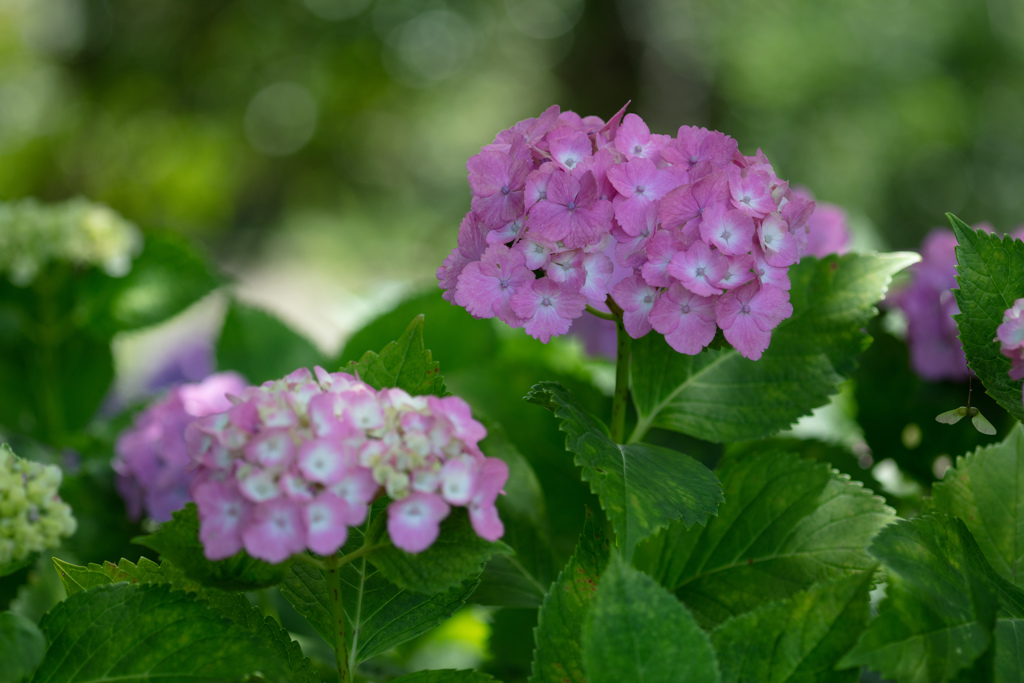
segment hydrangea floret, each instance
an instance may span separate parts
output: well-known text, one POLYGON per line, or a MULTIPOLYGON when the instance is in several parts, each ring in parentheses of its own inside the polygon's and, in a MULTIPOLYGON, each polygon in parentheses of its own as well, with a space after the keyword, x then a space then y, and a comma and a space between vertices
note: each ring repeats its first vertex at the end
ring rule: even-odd
POLYGON ((608 123, 594 116, 584 117, 552 106, 539 117, 527 119, 502 132, 467 163, 472 207, 461 223, 457 245, 436 273, 445 298, 479 318, 498 318, 544 342, 565 333, 588 307, 607 314, 613 305, 623 312, 626 331, 636 339, 655 329, 679 352, 695 355, 710 343, 718 329, 743 356, 757 360, 768 346, 773 328, 792 314, 787 271, 808 248, 808 221, 815 203, 795 193, 777 175, 765 155, 742 156, 734 139, 719 132, 683 125, 675 136, 652 134, 640 116, 619 111, 608 123))
MULTIPOLYGON (((926 235, 920 250, 922 260, 910 268, 913 278, 910 284, 895 294, 891 300, 905 313, 907 320, 907 341, 912 369, 921 377, 929 381, 966 381, 970 372, 958 336, 959 332, 953 316, 960 313, 952 290, 956 285, 956 238, 951 229, 935 228, 926 235)), ((992 227, 987 224, 977 224, 976 229, 992 232, 992 227)), ((1012 234, 1016 237, 1024 236, 1024 227, 1018 227, 1012 234)))
POLYGON ((62 479, 62 473, 59 467, 26 460, 16 456, 7 444, 0 444, 0 565, 24 560, 34 553, 58 546, 61 538, 72 535, 76 530, 77 524, 70 507, 60 499, 58 492, 62 479))
POLYGON ((177 385, 137 415, 131 427, 122 432, 117 441, 112 466, 117 474, 116 487, 126 504, 129 518, 136 520, 145 515, 158 522, 170 520, 173 512, 181 508, 190 500, 189 489, 194 470, 186 448, 185 433, 187 426, 197 418, 228 410, 231 406, 226 394, 239 395, 249 383, 237 373, 218 373, 210 376, 198 383, 177 385))
POLYGON ((508 466, 500 459, 485 457, 477 446, 487 430, 472 417, 469 406, 460 397, 412 396, 399 388, 376 389, 348 373, 328 373, 317 366, 315 376, 303 367, 282 379, 248 388, 233 398, 231 409, 196 420, 186 431, 187 449, 198 470, 190 488, 200 519, 200 537, 207 559, 229 558, 243 548, 253 556, 276 564, 307 549, 324 556, 334 554, 347 540, 349 527, 365 522, 370 503, 384 491, 389 498, 387 528, 394 546, 414 554, 430 547, 439 536, 439 526, 455 506, 466 507, 475 533, 492 542, 505 533, 495 503, 508 478, 508 466))
POLYGON ((98 267, 114 278, 128 274, 133 259, 142 249, 142 235, 137 227, 106 206, 78 198, 61 203, 44 205, 32 199, 0 203, 0 273, 19 286, 27 286, 33 282, 38 272, 50 262, 63 261, 78 267, 98 267))
POLYGON ((999 341, 1001 352, 1012 361, 1012 366, 1008 373, 1011 379, 1018 380, 1024 379, 1024 298, 1016 300, 1012 306, 1004 312, 1002 322, 997 329, 997 335, 994 341, 999 341))

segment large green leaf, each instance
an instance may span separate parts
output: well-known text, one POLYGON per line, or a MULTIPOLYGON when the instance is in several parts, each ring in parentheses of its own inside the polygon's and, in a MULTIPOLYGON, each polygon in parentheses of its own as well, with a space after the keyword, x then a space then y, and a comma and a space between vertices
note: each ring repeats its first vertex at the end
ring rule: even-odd
POLYGON ((47 647, 46 638, 34 623, 22 616, 9 612, 0 612, 0 651, 3 655, 3 663, 0 667, 0 683, 20 683, 33 673, 41 662, 47 647))
POLYGON ((996 648, 994 659, 994 678, 997 683, 1018 683, 1024 679, 1024 619, 998 619, 996 626, 996 648))
POLYGON ((199 535, 199 522, 195 503, 190 503, 183 509, 174 513, 171 520, 164 523, 152 534, 134 539, 135 542, 157 551, 165 558, 170 560, 188 576, 205 585, 230 590, 253 590, 279 584, 287 573, 289 561, 275 565, 251 557, 243 550, 229 558, 213 562, 205 558, 199 535))
POLYGON ((618 554, 614 554, 602 576, 585 622, 583 634, 583 654, 588 683, 619 683, 623 681, 636 681, 646 683, 717 683, 720 679, 717 660, 708 635, 702 630, 686 607, 669 594, 650 577, 632 568, 618 554))
POLYGON ((312 683, 320 681, 310 661, 303 654, 301 649, 277 621, 262 614, 241 592, 205 587, 188 577, 166 559, 160 565, 142 556, 137 565, 124 558, 117 565, 107 561, 101 565, 92 563, 87 566, 76 566, 56 558, 52 558, 68 596, 94 587, 126 582, 133 584, 159 584, 188 593, 212 607, 222 615, 256 636, 283 661, 287 662, 292 683, 312 683))
POLYGON ((836 672, 834 667, 856 642, 868 619, 869 607, 868 593, 872 577, 870 571, 815 584, 785 600, 770 604, 728 620, 716 628, 711 635, 721 670, 723 683, 746 681, 820 683, 855 683, 859 677, 859 671, 836 672))
POLYGON ((962 521, 943 515, 896 522, 883 530, 871 545, 870 552, 882 562, 887 571, 887 598, 880 604, 878 617, 870 623, 855 647, 841 662, 841 666, 868 666, 888 678, 914 683, 948 681, 977 661, 992 644, 997 614, 1019 620, 1024 613, 1024 592, 1000 577, 986 561, 979 547, 962 521))
POLYGON ((85 683, 117 680, 126 682, 235 680, 243 676, 260 672, 268 680, 289 681, 288 666, 255 635, 225 619, 214 609, 185 593, 157 585, 118 583, 77 593, 60 603, 42 619, 41 628, 51 644, 33 679, 34 683, 85 683))
POLYGON ((632 393, 639 420, 629 441, 640 441, 651 427, 663 427, 715 442, 762 438, 785 428, 814 408, 826 404, 840 382, 854 371, 857 358, 871 340, 862 329, 875 314, 874 303, 883 297, 893 274, 920 259, 913 253, 831 255, 822 260, 807 258, 790 268, 792 315, 773 331, 771 344, 758 362, 746 359, 733 349, 707 350, 693 357, 673 351, 660 335, 651 334, 633 343, 632 393))
MULTIPOLYGON (((358 663, 394 647, 429 630, 447 619, 466 602, 479 582, 476 578, 469 579, 449 590, 431 595, 425 595, 402 589, 387 580, 364 556, 339 568, 342 587, 341 596, 346 618, 346 638, 352 669, 358 663)), ((326 576, 322 570, 303 563, 294 563, 281 584, 281 593, 328 643, 333 643, 335 638, 326 576)), ((364 544, 362 529, 352 527, 347 545, 341 551, 342 555, 354 552, 364 544)), ((380 513, 380 506, 371 507, 371 518, 380 513)))
POLYGON ((427 595, 443 592, 455 587, 468 579, 476 579, 482 570, 485 562, 494 554, 513 554, 510 548, 500 541, 492 543, 479 537, 473 529, 465 508, 455 508, 441 524, 439 537, 430 547, 419 553, 409 553, 392 545, 387 538, 387 514, 378 514, 367 529, 367 543, 374 548, 366 556, 388 580, 402 588, 427 595))
POLYGON ((431 670, 429 671, 422 671, 392 679, 392 683, 485 683, 495 680, 490 676, 476 671, 460 670, 431 670))
POLYGON ((974 453, 958 458, 955 469, 947 470, 944 479, 933 487, 932 507, 938 512, 958 517, 964 522, 995 571, 1018 587, 1024 587, 1024 427, 1018 424, 1002 443, 977 449, 974 453))
POLYGON ((346 366, 345 371, 356 375, 375 388, 398 387, 413 395, 433 394, 441 397, 447 393, 444 382, 440 375, 439 364, 432 360, 431 352, 424 347, 423 336, 424 315, 418 315, 396 341, 391 342, 379 352, 367 351, 358 362, 352 361, 346 366))
POLYGON ((604 425, 583 410, 576 398, 558 383, 543 382, 536 385, 526 398, 553 411, 566 435, 566 449, 574 454, 576 464, 583 468, 582 477, 598 496, 615 529, 618 542, 628 560, 637 543, 677 519, 686 527, 706 523, 710 515, 714 515, 722 498, 721 486, 713 473, 693 458, 669 449, 643 444, 619 445, 611 440, 604 425))
POLYGON ((322 355, 312 343, 274 316, 261 310, 233 301, 230 306, 216 347, 217 367, 222 370, 235 370, 256 384, 280 378, 300 367, 310 367, 323 362, 322 355))
POLYGON ((495 606, 522 608, 534 608, 539 607, 554 576, 554 563, 543 492, 535 473, 527 460, 515 447, 499 424, 488 425, 488 436, 480 445, 483 452, 489 457, 499 458, 508 464, 510 475, 504 487, 506 495, 498 497, 497 507, 506 531, 501 540, 514 551, 515 555, 495 555, 488 562, 481 577, 481 584, 473 595, 473 602, 495 606))
POLYGON ((1008 378, 1011 361, 1001 353, 999 342, 994 340, 1005 310, 1011 308, 1016 300, 1024 297, 1024 242, 1009 236, 999 236, 972 228, 951 214, 946 214, 959 241, 956 250, 959 289, 953 291, 961 313, 954 316, 960 332, 959 336, 969 366, 983 383, 987 392, 1005 409, 1019 420, 1024 420, 1024 405, 1022 401, 1022 381, 1008 378))
POLYGON ((876 561, 866 551, 873 536, 893 518, 893 511, 879 498, 824 463, 814 463, 786 453, 759 453, 727 460, 718 473, 725 491, 725 502, 705 528, 674 524, 638 547, 634 564, 677 594, 704 626, 715 626, 730 617, 789 596, 822 580, 871 570, 876 561))
POLYGON ((549 590, 540 609, 535 634, 535 647, 530 683, 586 683, 582 649, 582 628, 597 590, 600 574, 608 562, 610 550, 607 540, 594 522, 591 511, 587 509, 586 520, 575 553, 549 590))

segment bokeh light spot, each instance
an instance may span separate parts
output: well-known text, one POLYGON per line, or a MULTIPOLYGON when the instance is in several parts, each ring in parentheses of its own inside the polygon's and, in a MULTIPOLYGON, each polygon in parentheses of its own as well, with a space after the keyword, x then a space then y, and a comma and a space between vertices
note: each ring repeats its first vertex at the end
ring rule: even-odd
POLYGON ((269 156, 286 156, 299 150, 309 142, 316 128, 318 109, 316 101, 306 87, 292 82, 280 82, 268 86, 252 98, 245 113, 244 126, 247 139, 255 149, 269 156))

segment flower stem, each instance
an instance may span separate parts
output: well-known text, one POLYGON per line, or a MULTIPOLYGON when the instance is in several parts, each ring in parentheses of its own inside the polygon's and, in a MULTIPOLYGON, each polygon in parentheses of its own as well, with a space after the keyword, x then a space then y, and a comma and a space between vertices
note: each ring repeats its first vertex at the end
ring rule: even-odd
POLYGON ((340 569, 341 565, 340 560, 336 555, 324 559, 324 565, 327 583, 328 594, 331 601, 331 615, 334 627, 334 647, 338 675, 340 683, 346 683, 352 680, 346 637, 346 617, 342 601, 340 569))
POLYGON ((626 331, 622 319, 622 311, 609 296, 607 302, 615 317, 617 336, 616 371, 616 378, 611 415, 610 428, 611 439, 616 443, 624 443, 625 433, 625 422, 629 392, 629 375, 631 338, 626 331))

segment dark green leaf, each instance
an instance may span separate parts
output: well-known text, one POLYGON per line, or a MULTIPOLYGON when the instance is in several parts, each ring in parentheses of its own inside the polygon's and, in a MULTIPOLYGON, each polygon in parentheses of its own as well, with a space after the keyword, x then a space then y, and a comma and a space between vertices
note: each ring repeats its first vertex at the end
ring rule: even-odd
POLYGON ((959 336, 969 366, 983 383, 987 392, 1008 412, 1019 420, 1024 420, 1024 405, 1022 401, 1022 380, 1010 380, 1008 374, 1012 362, 1000 352, 1000 343, 994 340, 1005 310, 1011 308, 1016 300, 1024 297, 1024 242, 1007 235, 1002 237, 972 228, 951 214, 946 214, 959 242, 956 251, 959 289, 953 290, 960 312, 954 316, 960 332, 959 336))
POLYGON ((637 543, 676 519, 688 528, 695 523, 705 524, 722 500, 721 486, 713 473, 700 463, 686 455, 664 448, 642 444, 619 445, 610 440, 604 425, 583 410, 574 396, 558 383, 543 382, 536 385, 526 398, 553 411, 560 422, 560 429, 566 433, 566 449, 575 454, 575 463, 583 469, 582 477, 598 496, 615 529, 618 542, 628 560, 637 543))
POLYGON ((1018 424, 1002 443, 977 449, 974 453, 958 458, 955 469, 947 470, 943 481, 933 487, 933 508, 938 512, 958 517, 965 523, 990 564, 1002 577, 1019 587, 1024 587, 1024 427, 1018 424))
POLYGON ((378 353, 367 351, 358 362, 352 361, 345 368, 345 372, 358 375, 361 379, 377 389, 388 387, 398 387, 413 395, 424 395, 429 394, 443 396, 447 393, 444 382, 440 375, 439 364, 432 360, 431 352, 424 347, 423 336, 424 315, 417 315, 396 341, 391 342, 378 353))
POLYGON ((287 573, 289 561, 276 565, 250 557, 244 550, 229 558, 217 561, 210 561, 205 558, 199 536, 199 523, 195 503, 189 503, 184 509, 173 513, 172 520, 162 524, 155 533, 137 538, 135 542, 157 551, 165 558, 170 560, 189 577, 205 585, 230 590, 253 590, 279 584, 287 573))
POLYGON ((439 538, 423 552, 412 554, 397 548, 391 544, 387 536, 387 514, 380 514, 369 525, 367 533, 367 543, 376 547, 366 556, 388 580, 404 589, 428 595, 446 591, 469 579, 476 579, 482 570, 485 562, 494 554, 513 554, 510 548, 500 541, 493 543, 480 538, 473 529, 465 508, 455 508, 441 524, 439 538))
POLYGON ((223 618, 218 612, 183 592, 170 590, 162 586, 119 583, 73 594, 44 616, 40 627, 51 643, 33 683, 80 683, 116 680, 129 681, 188 681, 235 680, 245 675, 260 672, 267 679, 281 681, 289 680, 287 665, 256 636, 223 618))
POLYGON ((721 669, 723 683, 746 681, 767 681, 782 683, 790 681, 830 683, 855 683, 859 677, 859 671, 836 672, 834 667, 856 642, 868 619, 871 571, 818 583, 786 600, 770 604, 728 620, 716 628, 711 635, 721 669))
POLYGON ((536 647, 533 658, 531 683, 584 683, 586 679, 582 650, 582 628, 597 590, 600 574, 608 562, 610 551, 608 541, 595 523, 591 511, 587 509, 586 520, 575 553, 549 590, 540 609, 535 634, 536 647))
POLYGON ((1024 679, 1024 620, 1018 619, 999 619, 996 623, 994 669, 996 683, 1018 683, 1024 679))
POLYGON ((687 608, 668 593, 651 578, 627 565, 618 554, 613 554, 610 564, 601 577, 597 592, 586 619, 583 635, 583 654, 588 683, 619 683, 623 681, 642 681, 646 683, 717 683, 720 679, 718 664, 708 635, 700 628, 687 608))
POLYGON ((554 576, 554 565, 543 492, 531 466, 515 447, 499 425, 489 425, 487 438, 480 444, 481 450, 489 457, 499 458, 509 465, 509 479, 504 488, 506 495, 498 497, 497 507, 506 531, 502 539, 516 554, 508 556, 500 555, 492 557, 481 576, 481 584, 473 595, 472 602, 503 607, 530 608, 539 607, 554 576))
POLYGON ((218 368, 222 370, 235 370, 255 384, 280 378, 300 367, 311 367, 322 362, 322 356, 312 343, 275 317, 264 311, 233 301, 229 308, 216 349, 218 368))
POLYGON ((86 567, 78 566, 52 558, 69 596, 96 586, 125 582, 133 584, 161 584, 174 589, 182 590, 203 601, 222 615, 255 635, 283 661, 288 663, 292 682, 313 683, 319 680, 309 660, 304 656, 300 647, 273 618, 264 616, 242 593, 205 587, 187 577, 167 560, 158 565, 143 556, 137 565, 123 558, 117 565, 107 561, 103 565, 91 564, 86 567))
POLYGON ((639 419, 630 442, 640 441, 651 427, 663 427, 715 442, 762 438, 777 432, 828 401, 840 382, 854 371, 857 357, 871 340, 862 329, 875 314, 874 303, 883 297, 893 274, 920 259, 913 253, 851 254, 841 257, 807 258, 790 268, 792 315, 774 330, 770 346, 759 361, 746 360, 734 349, 707 350, 693 357, 673 351, 660 335, 651 334, 633 343, 632 392, 639 419))
MULTIPOLYGON (((479 582, 475 579, 468 579, 452 589, 432 595, 423 595, 402 589, 387 580, 364 556, 340 567, 342 588, 341 595, 346 617, 346 641, 353 665, 386 651, 431 629, 447 619, 466 602, 479 582)), ((322 570, 297 561, 290 569, 281 586, 281 593, 329 644, 334 642, 334 629, 326 578, 322 570)), ((352 528, 346 545, 341 551, 341 555, 350 554, 363 546, 364 538, 360 528, 352 528)), ((377 514, 383 516, 384 508, 378 504, 371 508, 371 523, 377 514)))
POLYGON ((392 679, 392 683, 485 683, 496 680, 488 675, 474 671, 440 670, 422 671, 392 679))
POLYGON ((0 666, 0 683, 18 683, 32 674, 42 661, 47 647, 47 641, 43 634, 33 622, 17 614, 3 611, 0 615, 0 653, 3 653, 2 666, 0 666))
POLYGON ((1001 614, 1019 618, 1024 614, 1024 592, 996 575, 962 521, 943 515, 896 522, 883 530, 871 545, 870 552, 882 562, 887 571, 887 598, 880 604, 878 617, 871 622, 853 650, 843 659, 842 666, 867 666, 890 678, 921 683, 951 680, 960 671, 972 665, 991 645, 998 607, 1001 614))
POLYGON ((124 278, 112 278, 95 269, 81 288, 89 295, 81 297, 76 316, 100 336, 109 338, 119 331, 141 328, 169 319, 222 284, 222 280, 214 272, 207 258, 178 234, 169 232, 147 234, 143 251, 132 264, 130 272, 124 278))
POLYGON ((718 472, 726 495, 717 517, 710 519, 706 527, 685 528, 677 522, 637 548, 635 564, 677 595, 693 611, 700 624, 708 627, 772 601, 787 598, 819 581, 870 570, 876 563, 866 550, 873 536, 894 517, 882 500, 846 476, 834 473, 826 463, 812 463, 784 453, 760 453, 727 460, 718 472))

